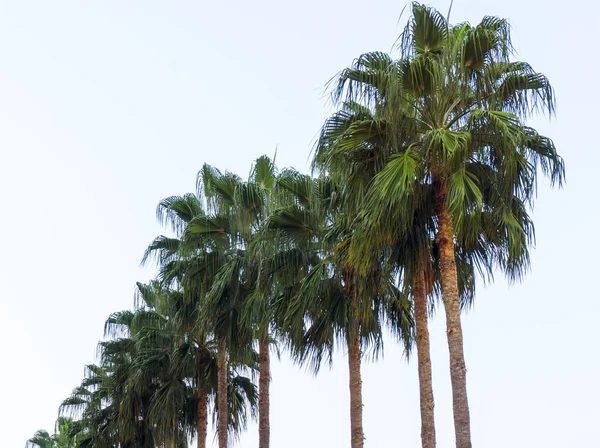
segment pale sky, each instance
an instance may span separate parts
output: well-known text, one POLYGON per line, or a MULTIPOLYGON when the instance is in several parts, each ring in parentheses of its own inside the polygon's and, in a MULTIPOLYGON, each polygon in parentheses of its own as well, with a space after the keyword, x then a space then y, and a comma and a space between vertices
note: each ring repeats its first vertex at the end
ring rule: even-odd
MULTIPOLYGON (((0 404, 1 447, 18 448, 40 427, 52 431, 59 404, 82 379, 84 364, 93 362, 105 319, 111 312, 132 307, 135 282, 148 280, 153 270, 138 268, 146 244, 162 231, 155 219, 155 206, 162 197, 194 191, 196 171, 206 162, 245 176, 253 159, 278 149, 277 164, 306 170, 309 152, 320 125, 332 110, 324 95, 324 83, 364 51, 389 51, 407 19, 397 20, 405 2, 382 0, 229 1, 225 2, 129 0, 125 1, 1 0, 0 11, 0 200, 2 204, 0 266, 0 404)), ((455 0, 451 20, 477 22, 486 14, 510 19, 518 57, 549 77, 557 92, 558 112, 555 120, 540 119, 531 123, 554 140, 567 165, 567 187, 559 192, 542 183, 534 215, 537 231, 537 248, 532 257, 532 271, 521 285, 507 286, 500 276, 494 285, 479 288, 475 308, 464 317, 465 346, 474 447, 525 447, 563 448, 599 446, 600 363, 597 228, 600 218, 597 181, 600 162, 597 139, 599 94, 594 80, 597 75, 598 7, 590 0, 576 3, 547 0, 455 0)), ((271 431, 273 448, 344 447, 349 445, 349 405, 346 358, 343 353, 316 379, 284 358, 273 365, 271 431)), ((365 447, 420 447, 420 427, 416 363, 407 364, 392 341, 387 342, 384 361, 363 367, 365 447)), ((438 448, 454 447, 448 360, 442 313, 431 323, 438 448)), ((257 427, 253 423, 236 446, 250 448, 257 446, 257 427)), ((449 0, 428 2, 446 13, 449 0)))

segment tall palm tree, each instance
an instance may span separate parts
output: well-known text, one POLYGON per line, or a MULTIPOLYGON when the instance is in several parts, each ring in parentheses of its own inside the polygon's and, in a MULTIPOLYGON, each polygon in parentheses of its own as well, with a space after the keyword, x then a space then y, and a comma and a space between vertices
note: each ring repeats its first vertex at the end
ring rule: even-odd
POLYGON ((247 264, 244 252, 239 250, 232 228, 234 224, 233 211, 224 199, 229 191, 232 196, 240 179, 230 174, 222 175, 207 165, 202 172, 204 176, 200 177, 199 188, 201 195, 190 194, 170 197, 161 201, 157 209, 159 219, 170 226, 178 235, 174 238, 159 236, 148 248, 144 261, 155 255, 159 264, 159 277, 165 285, 176 285, 182 290, 184 299, 194 309, 195 317, 192 329, 194 334, 210 335, 216 344, 218 379, 217 393, 218 437, 220 447, 226 447, 230 425, 228 421, 228 382, 230 365, 238 365, 253 352, 249 347, 252 340, 249 328, 242 320, 242 302, 248 291, 248 284, 241 276, 242 268, 247 264), (213 194, 214 190, 222 190, 220 196, 213 194), (207 198, 205 206, 201 198, 207 198))
MULTIPOLYGON (((364 208, 369 185, 374 177, 383 167, 390 151, 385 142, 385 122, 378 115, 377 111, 353 101, 342 103, 342 108, 326 121, 317 144, 312 166, 323 176, 327 176, 336 187, 339 198, 332 217, 333 229, 341 230, 344 242, 336 252, 341 256, 340 265, 344 266, 342 281, 351 296, 356 295, 352 300, 353 308, 358 309, 358 301, 364 300, 367 307, 376 295, 360 293, 360 287, 369 290, 368 281, 374 278, 390 276, 392 271, 386 270, 380 259, 373 257, 363 259, 361 272, 350 263, 349 247, 359 222, 357 218, 364 208)), ((349 343, 350 378, 351 384, 360 384, 360 342, 356 337, 349 343)), ((352 424, 352 447, 363 447, 362 422, 362 405, 358 395, 356 401, 350 405, 357 410, 353 413, 352 424)), ((404 338, 405 343, 412 344, 412 338, 404 338)))
MULTIPOLYGON (((219 310, 218 319, 212 319, 210 325, 203 317, 206 310, 205 298, 212 285, 213 280, 226 261, 223 251, 228 249, 226 238, 220 238, 219 223, 227 221, 221 216, 207 217, 202 199, 194 194, 187 194, 183 196, 173 196, 163 199, 157 207, 157 217, 162 223, 171 227, 176 233, 175 237, 158 236, 149 246, 144 256, 142 264, 154 257, 159 265, 159 279, 164 285, 179 287, 183 292, 185 301, 192 307, 193 323, 185 322, 191 331, 200 335, 213 334, 216 345, 217 383, 217 394, 218 436, 220 448, 227 447, 228 429, 227 392, 228 365, 227 360, 227 335, 223 334, 217 336, 214 330, 218 328, 222 330, 228 321, 223 316, 223 309, 219 310), (191 233, 190 226, 205 232, 191 233), (219 321, 221 326, 214 325, 219 321), (217 238, 211 239, 215 234, 217 238)), ((198 421, 198 446, 205 444, 204 422, 198 421)), ((205 402, 204 392, 199 392, 198 401, 199 406, 205 402)), ((202 415, 202 410, 198 409, 198 415, 202 415)))
POLYGON ((326 356, 331 361, 334 347, 338 341, 348 348, 350 403, 351 447, 362 447, 364 438, 362 423, 362 383, 360 371, 362 352, 370 346, 377 352, 381 345, 381 320, 388 310, 395 310, 395 319, 391 319, 409 348, 412 335, 410 309, 389 278, 376 267, 370 273, 368 282, 351 269, 346 262, 348 242, 351 235, 350 214, 343 206, 343 191, 328 179, 313 179, 292 170, 286 170, 278 179, 279 194, 285 198, 279 207, 274 210, 267 221, 267 230, 275 233, 284 250, 274 255, 283 255, 286 262, 278 264, 293 266, 295 271, 288 278, 292 285, 299 282, 299 286, 288 299, 282 331, 288 337, 294 353, 300 362, 310 362, 317 371, 326 356))
MULTIPOLYGON (((394 272, 397 277, 404 279, 404 294, 413 298, 416 329, 416 341, 421 403, 422 437, 424 447, 435 447, 435 429, 433 409, 433 395, 429 344, 427 298, 434 289, 433 266, 430 254, 434 242, 430 238, 433 229, 431 204, 421 203, 415 211, 412 224, 404 234, 386 234, 384 238, 373 239, 374 228, 365 229, 360 214, 352 240, 364 243, 358 265, 369 265, 378 260, 394 272), (388 249, 379 252, 380 246, 388 249)), ((379 108, 360 105, 354 101, 343 104, 341 109, 326 121, 321 132, 314 163, 316 167, 342 179, 355 197, 365 197, 368 186, 385 165, 386 161, 393 153, 386 139, 387 123, 379 114, 379 108)), ((463 265, 461 290, 465 303, 469 302, 474 284, 470 279, 473 275, 473 269, 463 265)), ((382 235, 381 228, 374 235, 382 235)), ((426 193, 420 193, 423 197, 431 196, 426 193)), ((387 212, 393 215, 394 209, 387 212)))
POLYGON ((271 282, 261 282, 259 276, 262 257, 256 256, 256 252, 250 250, 254 244, 270 212, 270 207, 273 201, 271 197, 275 181, 276 171, 274 162, 264 155, 255 161, 245 188, 249 194, 240 197, 250 196, 251 200, 238 201, 243 211, 250 212, 253 219, 249 221, 246 232, 250 236, 246 241, 246 245, 253 268, 249 271, 255 274, 254 278, 249 279, 254 285, 254 292, 251 296, 244 314, 256 329, 258 343, 259 365, 259 448, 270 448, 270 385, 271 377, 270 354, 271 336, 270 331, 273 320, 271 302, 273 287, 271 282))
MULTIPOLYGON (((381 221, 370 221, 359 216, 353 239, 353 245, 358 247, 354 262, 359 267, 372 264, 374 260, 381 260, 392 267, 398 277, 404 279, 404 292, 412 296, 415 310, 417 358, 420 382, 422 437, 423 447, 435 447, 435 430, 433 410, 433 396, 427 322, 427 296, 439 295, 439 262, 432 252, 440 253, 434 240, 435 230, 435 205, 431 186, 420 183, 411 200, 419 206, 414 208, 412 218, 406 211, 389 208, 387 212, 388 219, 410 222, 405 229, 383 225, 381 221)), ((389 157, 393 155, 393 149, 386 140, 389 125, 381 115, 381 108, 376 105, 369 107, 348 101, 323 126, 314 164, 340 177, 357 192, 357 196, 364 195, 365 184, 371 182, 384 166, 389 157)), ((457 234, 459 284, 463 306, 470 305, 474 292, 475 267, 486 277, 491 277, 494 263, 500 261, 493 254, 505 252, 507 228, 503 228, 487 214, 486 232, 475 237, 471 234, 457 234)), ((365 54, 348 75, 385 91, 385 85, 376 85, 377 78, 372 73, 391 65, 391 59, 383 54, 365 54)), ((528 253, 525 247, 520 259, 513 259, 511 270, 528 262, 528 253)), ((529 217, 521 210, 517 215, 523 228, 531 228, 529 217)), ((490 190, 483 177, 480 182, 484 190, 490 190)), ((411 118, 405 115, 405 122, 411 118)))
POLYGON ((198 190, 205 196, 207 204, 207 214, 195 217, 186 227, 185 234, 190 239, 202 238, 207 245, 202 256, 202 267, 199 274, 187 276, 189 288, 195 288, 204 299, 201 305, 200 316, 202 323, 208 326, 218 343, 218 357, 217 362, 219 371, 217 396, 218 396, 219 427, 218 436, 220 448, 226 448, 228 436, 227 407, 227 377, 230 363, 235 362, 236 358, 247 358, 252 340, 251 329, 243 319, 243 303, 248 294, 249 286, 244 274, 244 268, 248 266, 246 254, 241 246, 236 234, 237 211, 233 205, 237 191, 237 187, 241 181, 239 177, 230 173, 221 174, 216 168, 205 165, 198 176, 198 190))
POLYGON ((242 320, 255 329, 259 352, 259 448, 268 448, 270 440, 269 397, 270 369, 270 332, 271 320, 269 301, 271 287, 269 283, 259 281, 259 277, 261 258, 256 251, 251 250, 268 214, 272 200, 271 195, 275 180, 276 170, 272 161, 267 156, 261 156, 254 162, 247 182, 229 173, 223 174, 213 167, 205 165, 199 174, 198 185, 213 211, 230 218, 229 225, 223 227, 223 232, 227 234, 232 245, 237 249, 233 259, 237 260, 238 269, 242 273, 245 295, 243 302, 246 305, 242 311, 242 320))
MULTIPOLYGON (((415 212, 421 205, 415 191, 423 185, 431 186, 435 208, 435 241, 439 258, 440 280, 446 317, 452 383, 456 442, 458 447, 471 447, 470 421, 466 387, 466 375, 460 314, 460 292, 457 268, 457 239, 471 243, 495 227, 505 234, 503 249, 494 260, 514 279, 522 275, 527 264, 526 246, 531 241, 533 228, 526 216, 526 207, 533 201, 538 167, 560 186, 564 176, 564 166, 551 140, 523 124, 531 112, 544 109, 552 113, 554 109, 553 91, 547 79, 525 63, 512 61, 509 27, 505 20, 487 16, 477 27, 464 23, 452 27, 438 11, 413 3, 412 17, 400 41, 400 57, 397 61, 382 53, 369 53, 358 58, 354 65, 340 74, 334 96, 337 101, 356 101, 375 108, 385 124, 383 135, 392 152, 373 184, 365 218, 379 228, 408 228, 415 212), (391 208, 399 209, 398 213, 388 214, 391 208)), ((371 132, 383 130, 375 126, 371 132)))
POLYGON ((203 246, 203 242, 183 238, 185 227, 194 217, 204 214, 203 203, 193 194, 174 196, 163 199, 157 206, 157 218, 162 224, 171 228, 177 234, 173 237, 161 235, 155 238, 148 247, 142 260, 143 265, 154 259, 159 267, 158 279, 147 285, 138 283, 138 306, 155 308, 161 313, 169 316, 173 330, 179 335, 181 342, 178 347, 180 364, 185 364, 182 360, 189 362, 193 365, 186 370, 195 369, 196 399, 196 431, 198 448, 205 448, 206 442, 208 416, 207 411, 209 388, 205 385, 207 372, 206 363, 217 362, 212 358, 216 348, 209 349, 210 339, 205 327, 197 324, 201 297, 184 291, 183 285, 186 281, 187 269, 203 246))

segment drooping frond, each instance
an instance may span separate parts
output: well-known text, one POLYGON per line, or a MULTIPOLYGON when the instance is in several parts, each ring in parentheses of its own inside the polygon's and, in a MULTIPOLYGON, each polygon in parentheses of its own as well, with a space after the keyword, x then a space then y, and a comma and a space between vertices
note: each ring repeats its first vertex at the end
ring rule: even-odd
POLYGON ((195 195, 189 193, 182 196, 171 196, 160 201, 156 212, 158 221, 161 225, 170 227, 179 236, 187 224, 193 218, 204 213, 202 206, 199 200, 195 195))

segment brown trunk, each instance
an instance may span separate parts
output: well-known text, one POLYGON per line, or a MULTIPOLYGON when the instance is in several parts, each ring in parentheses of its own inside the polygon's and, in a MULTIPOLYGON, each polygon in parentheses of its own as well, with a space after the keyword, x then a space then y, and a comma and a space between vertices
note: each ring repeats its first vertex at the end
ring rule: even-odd
POLYGON ((259 408, 259 448, 269 448, 270 440, 270 399, 269 395, 270 375, 269 334, 264 337, 259 339, 259 400, 258 404, 259 408))
POLYGON ((349 352, 348 356, 349 360, 349 377, 350 399, 351 440, 351 448, 363 448, 364 444, 364 437, 362 419, 363 412, 362 393, 361 366, 361 360, 360 337, 358 329, 356 327, 350 337, 349 352))
POLYGON ((219 347, 218 360, 218 383, 217 387, 218 401, 217 405, 218 417, 218 448, 227 448, 228 432, 228 399, 227 395, 228 381, 228 369, 226 355, 226 346, 225 342, 221 342, 219 347))
POLYGON ((414 311, 416 327, 416 340, 420 397, 421 427, 422 448, 434 448, 436 444, 435 426, 434 419, 434 402, 432 380, 432 373, 430 351, 430 344, 428 324, 427 298, 424 271, 421 268, 416 274, 413 291, 414 311))
POLYGON ((205 390, 201 385, 198 389, 197 396, 198 405, 197 414, 197 448, 206 448, 207 429, 207 425, 208 417, 207 413, 208 395, 205 390))
POLYGON ((205 373, 204 368, 204 362, 210 355, 207 349, 200 345, 198 349, 197 358, 197 438, 197 448, 206 448, 207 427, 208 419, 207 407, 208 403, 208 397, 205 373))
POLYGON ((454 233, 452 219, 446 205, 446 185, 444 179, 439 177, 433 181, 436 189, 436 211, 438 223, 438 232, 437 239, 439 247, 439 253, 442 290, 445 310, 450 361, 450 369, 453 399, 454 420, 456 443, 456 448, 471 448, 470 419, 466 383, 466 370, 463 347, 463 339, 460 314, 460 303, 457 273, 454 250, 454 233))
POLYGON ((344 270, 342 274, 344 282, 344 287, 346 295, 351 301, 351 308, 350 325, 348 339, 349 384, 350 394, 350 412, 351 434, 351 448, 363 448, 364 444, 363 419, 362 385, 361 374, 360 326, 357 320, 357 297, 354 274, 351 270, 344 270))

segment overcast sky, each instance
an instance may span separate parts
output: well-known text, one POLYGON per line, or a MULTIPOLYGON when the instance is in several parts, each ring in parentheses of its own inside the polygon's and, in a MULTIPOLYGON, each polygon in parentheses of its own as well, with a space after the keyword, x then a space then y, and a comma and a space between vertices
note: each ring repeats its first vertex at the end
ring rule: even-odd
MULTIPOLYGON (((84 364, 93 362, 105 319, 111 312, 132 307, 135 281, 148 281, 153 271, 138 268, 144 248, 161 230, 155 220, 155 206, 162 197, 194 191, 196 171, 206 162, 246 176, 253 158, 278 151, 276 164, 306 170, 312 142, 331 109, 324 94, 324 84, 363 51, 389 51, 407 19, 397 20, 405 2, 380 0, 228 1, 129 1, 4 0, 0 2, 0 199, 2 206, 0 258, 0 417, 3 448, 21 447, 37 428, 52 430, 59 404, 82 379, 84 364)), ((474 447, 525 447, 563 448, 599 446, 600 388, 598 261, 599 175, 597 88, 598 7, 591 0, 575 3, 541 0, 455 0, 450 21, 478 22, 485 14, 509 18, 518 56, 549 77, 557 91, 558 113, 555 120, 540 119, 531 123, 553 139, 567 163, 567 187, 559 192, 542 182, 536 208, 537 248, 532 257, 532 271, 521 285, 508 286, 500 277, 494 285, 479 288, 475 307, 463 319, 474 447)), ((349 406, 346 359, 343 353, 316 379, 284 359, 273 366, 271 422, 272 447, 348 447, 349 443, 349 406)), ((366 448, 421 446, 416 363, 407 364, 392 341, 387 341, 384 361, 363 367, 366 448)), ((431 323, 438 448, 454 447, 448 360, 442 313, 431 323)), ((248 448, 257 446, 257 431, 254 423, 237 446, 248 448)), ((438 0, 429 2, 446 13, 450 1, 438 0)))

